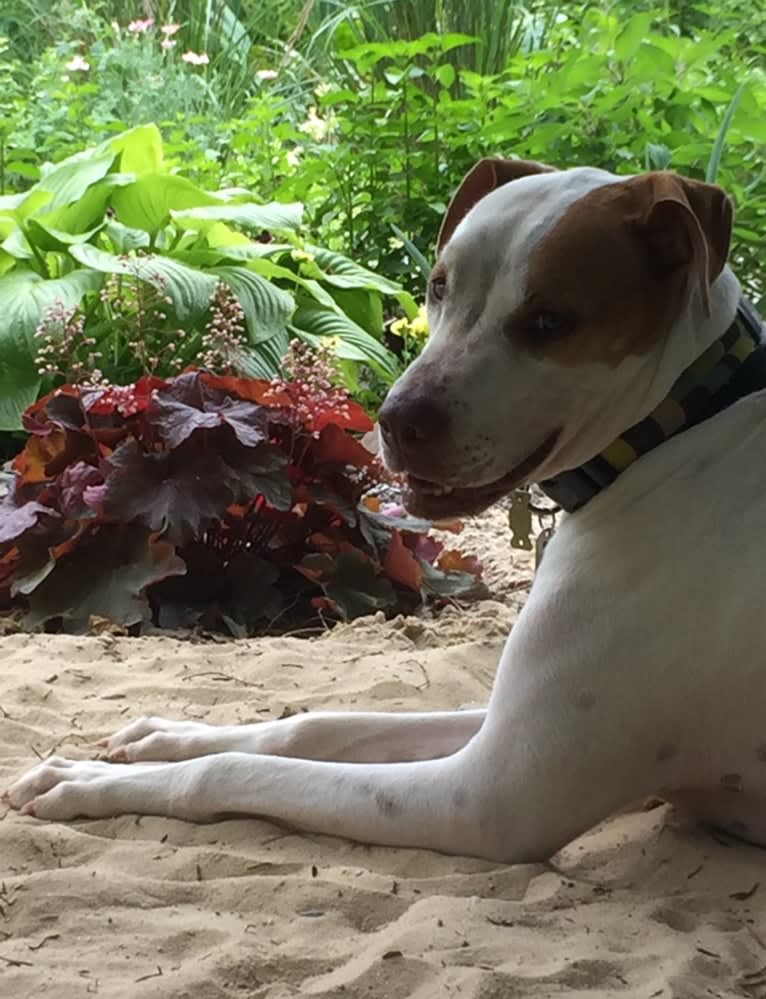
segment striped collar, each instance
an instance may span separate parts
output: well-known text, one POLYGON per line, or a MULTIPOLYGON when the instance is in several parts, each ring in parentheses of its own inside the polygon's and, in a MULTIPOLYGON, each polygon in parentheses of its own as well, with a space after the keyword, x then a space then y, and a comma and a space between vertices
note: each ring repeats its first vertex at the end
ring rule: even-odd
POLYGON ((628 467, 644 455, 675 435, 705 420, 745 396, 766 387, 766 346, 763 342, 763 322, 747 300, 741 299, 733 322, 723 335, 710 346, 681 374, 666 397, 650 415, 627 430, 603 451, 577 468, 563 472, 538 484, 544 493, 567 512, 574 512, 609 485, 628 467))

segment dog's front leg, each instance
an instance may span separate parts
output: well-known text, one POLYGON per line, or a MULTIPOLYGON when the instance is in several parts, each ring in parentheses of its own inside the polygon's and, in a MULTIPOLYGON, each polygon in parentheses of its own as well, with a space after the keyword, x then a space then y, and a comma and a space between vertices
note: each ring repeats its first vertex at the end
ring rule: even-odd
POLYGON ((243 725, 216 726, 198 722, 175 721, 157 717, 139 718, 100 743, 106 759, 115 763, 152 761, 173 762, 211 754, 227 752, 285 756, 316 760, 368 763, 425 760, 451 755, 466 744, 480 728, 485 718, 485 710, 444 712, 318 712, 300 713, 289 718, 243 725))
POLYGON ((489 855, 472 801, 485 775, 471 770, 460 752, 444 759, 392 764, 345 764, 228 753, 169 764, 113 764, 97 761, 72 762, 53 758, 34 768, 11 788, 9 795, 11 805, 39 818, 63 820, 79 817, 105 817, 123 813, 153 814, 202 821, 233 813, 278 819, 300 828, 385 845, 430 848, 452 853, 489 855))

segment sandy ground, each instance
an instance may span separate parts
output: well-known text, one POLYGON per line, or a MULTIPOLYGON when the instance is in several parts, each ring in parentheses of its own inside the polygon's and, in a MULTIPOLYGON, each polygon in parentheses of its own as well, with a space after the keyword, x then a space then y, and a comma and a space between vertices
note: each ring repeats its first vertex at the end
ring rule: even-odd
MULTIPOLYGON (((510 867, 416 851, 371 848, 326 837, 297 835, 264 821, 231 820, 203 826, 153 817, 47 824, 13 814, 0 804, 0 997, 114 997, 286 999, 291 996, 501 999, 518 996, 675 997, 766 997, 766 853, 699 830, 664 807, 617 817, 563 851, 548 865, 510 867)), ((92 743, 139 713, 222 722, 274 718, 288 709, 331 707, 421 709, 485 702, 506 631, 516 615, 530 571, 527 556, 511 558, 501 516, 471 525, 465 548, 483 547, 491 590, 504 598, 463 610, 449 609, 438 621, 365 619, 314 641, 285 638, 229 643, 190 643, 165 637, 127 638, 10 635, 0 640, 0 786, 52 750, 78 757, 93 755, 92 743)))

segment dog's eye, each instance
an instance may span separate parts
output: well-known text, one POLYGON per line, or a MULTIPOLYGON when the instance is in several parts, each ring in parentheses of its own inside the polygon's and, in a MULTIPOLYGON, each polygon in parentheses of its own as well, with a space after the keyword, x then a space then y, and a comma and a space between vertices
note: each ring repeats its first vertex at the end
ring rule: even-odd
POLYGON ((435 301, 441 301, 445 295, 446 289, 446 276, 440 273, 433 276, 429 282, 429 290, 430 294, 435 301))
POLYGON ((547 339, 553 339, 564 336, 572 331, 574 324, 572 317, 567 315, 549 310, 541 310, 532 317, 530 324, 530 331, 537 336, 543 337, 547 339))

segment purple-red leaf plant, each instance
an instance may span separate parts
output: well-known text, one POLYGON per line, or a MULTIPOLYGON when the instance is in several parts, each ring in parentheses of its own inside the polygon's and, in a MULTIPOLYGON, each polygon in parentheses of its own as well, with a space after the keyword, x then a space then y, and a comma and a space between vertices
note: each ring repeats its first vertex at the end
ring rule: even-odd
POLYGON ((382 469, 359 437, 374 426, 360 406, 334 385, 323 357, 297 347, 289 380, 264 381, 191 369, 168 379, 147 376, 126 387, 64 385, 32 405, 23 416, 29 440, 13 463, 14 483, 0 507, 0 607, 24 609, 24 626, 83 632, 100 618, 137 631, 149 620, 159 627, 221 629, 237 636, 303 627, 380 610, 389 613, 412 610, 428 598, 444 599, 474 590, 481 570, 476 561, 447 550, 430 533, 430 525, 388 507, 369 491, 386 479, 382 469))

